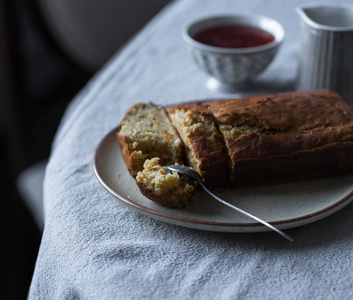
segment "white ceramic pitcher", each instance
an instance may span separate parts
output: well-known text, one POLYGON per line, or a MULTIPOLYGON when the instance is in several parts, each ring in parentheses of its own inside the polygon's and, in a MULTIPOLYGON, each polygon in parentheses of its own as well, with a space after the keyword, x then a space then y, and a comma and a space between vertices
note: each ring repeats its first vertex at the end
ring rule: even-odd
POLYGON ((321 5, 316 4, 297 7, 297 13, 299 14, 301 22, 301 50, 297 90, 303 90, 325 88, 331 89, 339 93, 353 105, 353 6, 349 5, 321 5))

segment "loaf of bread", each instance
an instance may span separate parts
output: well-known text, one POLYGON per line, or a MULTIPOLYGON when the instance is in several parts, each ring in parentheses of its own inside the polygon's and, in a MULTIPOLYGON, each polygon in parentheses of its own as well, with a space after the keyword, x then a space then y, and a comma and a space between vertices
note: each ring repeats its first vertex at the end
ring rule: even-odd
POLYGON ((131 175, 136 176, 138 172, 142 171, 145 160, 158 157, 160 165, 175 163, 191 165, 202 176, 208 185, 233 187, 242 185, 293 181, 342 174, 353 170, 353 110, 341 96, 329 90, 310 91, 246 97, 236 99, 218 100, 176 105, 165 109, 151 104, 140 104, 131 108, 121 123, 117 137, 127 166, 131 175), (185 162, 183 158, 184 150, 186 154, 185 162))
POLYGON ((341 96, 329 90, 314 90, 316 91, 294 92, 271 95, 246 97, 238 99, 215 101, 203 103, 216 118, 218 127, 224 138, 225 144, 231 160, 231 185, 255 184, 277 182, 293 181, 339 174, 347 172, 353 169, 353 110, 341 96))

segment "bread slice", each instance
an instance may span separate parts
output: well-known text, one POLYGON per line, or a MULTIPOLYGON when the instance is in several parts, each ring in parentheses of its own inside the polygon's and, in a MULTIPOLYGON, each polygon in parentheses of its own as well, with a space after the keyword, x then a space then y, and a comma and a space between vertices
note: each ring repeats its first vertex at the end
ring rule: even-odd
POLYGON ((208 186, 225 186, 229 181, 229 161, 223 145, 221 136, 215 124, 215 119, 205 106, 200 103, 191 103, 173 106, 168 108, 168 112, 173 124, 178 131, 184 143, 187 160, 188 165, 198 172, 205 181, 208 186))
POLYGON ((218 127, 223 136, 232 164, 231 178, 234 185, 252 184, 289 181, 305 179, 345 173, 353 169, 353 110, 341 96, 329 90, 315 90, 317 91, 294 92, 280 94, 246 97, 242 98, 207 102, 203 103, 214 115, 217 121, 218 127))
POLYGON ((150 103, 144 104, 140 103, 132 107, 127 113, 123 119, 118 129, 117 137, 123 158, 130 174, 136 178, 136 182, 142 194, 151 200, 170 208, 179 208, 187 205, 190 197, 192 196, 194 189, 193 185, 189 184, 189 178, 186 176, 179 176, 177 172, 172 173, 162 166, 178 163, 183 164, 184 153, 183 144, 176 130, 172 124, 164 107, 150 103))
POLYGON ((143 169, 144 162, 148 159, 159 157, 161 165, 167 165, 176 163, 183 164, 183 144, 176 130, 172 124, 164 107, 150 103, 141 103, 135 105, 127 112, 118 129, 117 137, 123 158, 130 174, 134 177, 143 169))
POLYGON ((194 190, 194 186, 189 183, 189 178, 184 175, 180 175, 176 172, 170 172, 167 168, 163 167, 159 164, 159 158, 153 158, 153 159, 145 161, 143 171, 139 171, 136 177, 136 182, 142 194, 148 198, 164 206, 171 208, 180 208, 188 205, 189 198, 193 195, 194 190))

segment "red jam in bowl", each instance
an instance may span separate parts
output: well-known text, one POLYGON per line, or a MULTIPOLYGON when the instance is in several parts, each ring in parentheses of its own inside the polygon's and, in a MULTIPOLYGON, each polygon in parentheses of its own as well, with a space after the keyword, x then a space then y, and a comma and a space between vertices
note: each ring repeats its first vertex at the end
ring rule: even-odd
POLYGON ((228 48, 241 48, 254 47, 266 44, 274 41, 274 36, 271 34, 261 29, 254 27, 239 25, 223 25, 220 26, 209 28, 199 32, 193 38, 197 41, 204 44, 217 47, 228 48))

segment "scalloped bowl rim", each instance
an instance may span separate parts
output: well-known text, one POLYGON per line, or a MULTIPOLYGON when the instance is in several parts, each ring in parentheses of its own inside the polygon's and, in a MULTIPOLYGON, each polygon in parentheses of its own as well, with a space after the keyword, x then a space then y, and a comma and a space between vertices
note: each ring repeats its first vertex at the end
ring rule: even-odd
POLYGON ((236 14, 234 15, 215 15, 202 18, 192 22, 185 26, 182 31, 182 36, 185 42, 192 47, 201 50, 209 52, 231 54, 243 54, 260 52, 266 50, 279 46, 285 38, 285 31, 280 23, 273 19, 262 15, 252 14, 236 14), (207 45, 197 41, 191 36, 194 34, 202 30, 219 25, 227 25, 225 24, 246 25, 256 27, 266 31, 274 35, 275 39, 271 42, 263 45, 253 47, 241 48, 226 48, 207 45))

